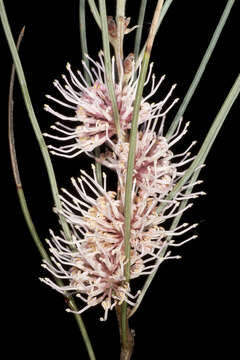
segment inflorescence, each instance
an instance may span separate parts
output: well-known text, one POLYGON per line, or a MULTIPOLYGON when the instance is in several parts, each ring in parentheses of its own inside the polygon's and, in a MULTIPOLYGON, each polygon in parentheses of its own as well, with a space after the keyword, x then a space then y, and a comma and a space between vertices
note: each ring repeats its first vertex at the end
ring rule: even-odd
MULTIPOLYGON (((60 119, 52 128, 56 133, 44 135, 61 142, 61 146, 49 145, 51 153, 70 159, 84 152, 106 167, 115 172, 118 182, 117 192, 107 190, 107 176, 103 172, 103 186, 98 183, 94 164, 92 176, 83 171, 78 179, 71 179, 74 189, 73 193, 64 189, 61 197, 62 207, 61 215, 65 217, 71 231, 71 240, 67 239, 62 230, 59 236, 50 231, 51 239, 47 241, 52 255, 52 263, 44 262, 43 266, 55 277, 65 281, 65 285, 61 287, 48 277, 40 280, 66 296, 74 293, 86 304, 78 312, 79 314, 93 306, 101 304, 105 311, 102 320, 106 320, 109 310, 125 301, 133 307, 140 291, 133 295, 129 284, 126 280, 124 270, 127 261, 124 246, 124 204, 130 129, 139 73, 135 68, 133 59, 126 75, 126 67, 122 66, 118 82, 113 76, 121 129, 124 135, 121 139, 117 138, 112 107, 106 84, 106 75, 102 53, 99 54, 100 63, 89 59, 94 66, 91 70, 82 62, 91 80, 91 85, 87 84, 81 72, 75 74, 68 63, 69 78, 63 75, 65 86, 56 80, 54 84, 64 99, 60 100, 48 95, 48 98, 70 110, 71 115, 64 115, 45 104, 45 109, 60 119), (92 151, 104 144, 105 148, 97 159, 92 151)), ((166 115, 178 99, 170 101, 175 85, 170 90, 163 100, 157 103, 149 104, 149 99, 156 93, 164 79, 164 75, 156 84, 151 65, 145 84, 148 85, 152 81, 149 94, 142 98, 138 121, 139 131, 138 131, 131 200, 130 279, 153 273, 162 261, 180 257, 171 255, 170 246, 178 246, 196 237, 196 235, 191 236, 180 242, 175 242, 175 238, 186 233, 197 226, 184 223, 170 230, 168 220, 176 217, 192 206, 192 203, 179 210, 180 203, 204 193, 198 192, 186 194, 185 190, 199 183, 187 183, 172 198, 168 196, 185 173, 186 167, 193 159, 189 151, 195 142, 180 154, 173 154, 172 147, 186 134, 189 123, 182 127, 182 119, 174 133, 168 140, 164 135, 164 126, 166 115), (165 207, 160 213, 158 209, 162 203, 165 207)), ((114 57, 112 63, 114 70, 114 57)))

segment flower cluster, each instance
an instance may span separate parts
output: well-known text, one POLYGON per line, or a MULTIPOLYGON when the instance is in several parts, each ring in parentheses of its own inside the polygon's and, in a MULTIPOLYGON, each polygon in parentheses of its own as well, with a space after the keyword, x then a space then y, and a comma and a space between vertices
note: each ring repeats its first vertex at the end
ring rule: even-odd
MULTIPOLYGON (((77 312, 81 313, 94 305, 101 304, 105 312, 102 320, 106 320, 109 310, 125 301, 132 306, 139 292, 133 295, 130 286, 125 277, 125 264, 130 262, 130 279, 153 273, 164 259, 179 258, 166 249, 170 246, 179 246, 196 236, 192 236, 177 244, 172 238, 186 233, 197 225, 183 224, 169 230, 168 220, 178 216, 193 204, 189 204, 179 210, 180 201, 198 196, 201 192, 187 194, 184 190, 197 184, 186 183, 172 198, 167 196, 185 173, 185 165, 192 161, 189 151, 194 142, 182 154, 174 154, 172 150, 173 145, 180 140, 187 131, 188 123, 182 128, 181 121, 176 131, 168 140, 164 135, 164 126, 165 116, 175 103, 177 98, 166 107, 175 85, 171 88, 164 100, 156 104, 146 102, 158 89, 164 77, 156 84, 153 74, 150 93, 142 99, 138 122, 139 128, 136 148, 131 201, 131 214, 130 261, 125 255, 124 230, 125 219, 124 212, 125 191, 129 143, 129 133, 138 78, 134 79, 136 72, 133 65, 127 83, 123 66, 119 81, 114 85, 120 119, 120 127, 124 134, 123 138, 117 139, 111 102, 107 90, 105 71, 102 55, 100 54, 100 63, 90 60, 94 65, 92 72, 87 68, 92 84, 88 85, 79 71, 78 78, 67 64, 71 82, 64 76, 65 88, 56 81, 55 85, 65 99, 65 103, 48 95, 54 101, 72 110, 73 116, 62 115, 48 106, 44 108, 72 126, 57 122, 52 128, 61 135, 46 135, 65 143, 61 147, 50 146, 52 153, 69 158, 84 152, 93 158, 92 149, 105 143, 105 150, 96 160, 116 173, 118 181, 118 188, 116 192, 107 190, 107 177, 103 172, 103 186, 98 183, 94 164, 92 177, 83 170, 78 180, 72 179, 75 195, 65 189, 61 197, 62 213, 71 228, 71 239, 67 238, 62 231, 60 237, 51 232, 51 238, 48 242, 52 258, 52 264, 45 261, 43 265, 55 277, 66 281, 65 286, 60 286, 47 277, 41 280, 64 295, 76 294, 86 305, 77 312), (164 204, 164 208, 159 211, 159 207, 164 204)), ((152 65, 145 83, 149 83, 152 71, 152 65)))
MULTIPOLYGON (((93 68, 91 73, 83 61, 83 64, 86 68, 91 79, 92 85, 88 85, 79 71, 78 72, 79 78, 77 78, 71 69, 70 64, 67 64, 67 69, 69 73, 71 83, 64 74, 65 88, 55 79, 54 84, 67 103, 59 100, 51 96, 47 95, 48 98, 66 107, 74 110, 74 116, 67 116, 59 113, 52 109, 49 105, 45 105, 45 110, 65 121, 72 126, 58 122, 51 128, 60 134, 59 135, 45 134, 43 135, 65 142, 70 141, 70 144, 64 145, 59 147, 49 146, 52 153, 69 158, 74 157, 84 152, 88 152, 101 145, 117 133, 114 121, 113 110, 106 83, 106 75, 102 55, 100 52, 99 56, 100 62, 95 62, 89 56, 89 60, 94 63, 95 67, 93 68)), ((130 128, 133 109, 133 105, 136 93, 137 80, 134 81, 134 71, 128 85, 123 87, 123 81, 124 71, 122 68, 122 79, 117 85, 114 78, 116 100, 120 118, 121 127, 124 131, 130 128)), ((151 113, 151 108, 150 104, 143 100, 141 106, 139 117, 139 124, 148 120, 151 113)))
MULTIPOLYGON (((152 121, 148 121, 148 128, 138 132, 137 137, 137 141, 135 157, 135 162, 133 178, 136 179, 136 186, 143 191, 152 195, 157 194, 163 199, 173 188, 173 187, 184 173, 178 169, 190 162, 194 158, 189 158, 190 153, 189 150, 195 143, 194 141, 183 154, 174 155, 170 148, 187 132, 188 123, 179 135, 177 131, 169 142, 162 134, 163 130, 161 128, 157 133, 154 128, 148 129, 152 121)), ((109 141, 108 145, 110 149, 100 155, 100 159, 96 158, 96 160, 105 166, 116 171, 124 193, 125 179, 126 179, 128 155, 129 149, 129 142, 122 142, 114 143, 109 141)))
MULTIPOLYGON (((64 145, 58 147, 50 145, 51 152, 57 155, 69 158, 77 156, 83 152, 90 152, 95 148, 103 144, 116 135, 116 130, 112 106, 106 83, 106 75, 102 52, 99 55, 100 62, 95 62, 89 56, 88 58, 94 65, 91 73, 83 61, 83 65, 87 70, 92 83, 90 87, 84 79, 80 71, 77 72, 79 76, 78 78, 71 69, 70 64, 67 64, 67 69, 69 73, 70 80, 64 75, 62 75, 66 86, 62 86, 59 81, 55 80, 54 84, 63 97, 65 101, 59 100, 47 94, 48 98, 65 107, 74 110, 74 115, 69 116, 61 114, 53 109, 47 104, 44 109, 62 120, 62 122, 57 122, 51 127, 57 134, 57 135, 45 133, 44 136, 64 142, 64 145)), ((120 121, 121 130, 125 131, 131 128, 131 124, 133 108, 138 81, 138 77, 134 79, 136 71, 132 65, 127 85, 125 82, 125 75, 130 71, 122 66, 122 75, 120 81, 116 84, 114 72, 113 75, 113 81, 115 85, 115 92, 120 121)), ((163 117, 178 99, 175 99, 171 105, 160 114, 162 108, 172 93, 174 85, 164 100, 157 104, 150 105, 147 101, 151 96, 155 94, 164 79, 164 75, 156 85, 154 75, 150 93, 146 97, 142 99, 140 112, 138 121, 139 125, 151 119, 163 117)), ((145 85, 150 81, 152 69, 151 66, 145 85)), ((114 57, 112 67, 114 68, 114 57)))

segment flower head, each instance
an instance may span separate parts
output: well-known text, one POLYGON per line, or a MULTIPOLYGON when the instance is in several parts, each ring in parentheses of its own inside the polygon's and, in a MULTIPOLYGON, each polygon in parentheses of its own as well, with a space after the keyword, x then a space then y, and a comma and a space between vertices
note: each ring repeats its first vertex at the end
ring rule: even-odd
MULTIPOLYGON (((72 237, 70 241, 65 238, 64 234, 57 236, 51 231, 52 240, 48 242, 52 256, 53 265, 45 261, 44 266, 56 277, 66 280, 66 284, 62 288, 47 278, 41 280, 63 294, 70 292, 82 299, 87 304, 77 313, 81 313, 94 305, 101 304, 105 311, 103 321, 107 319, 108 310, 125 301, 130 305, 134 305, 133 299, 140 294, 132 295, 129 284, 125 282, 124 266, 126 262, 124 247, 124 227, 123 198, 117 198, 117 193, 106 190, 106 178, 104 174, 104 187, 97 184, 95 170, 93 179, 86 173, 82 171, 82 176, 77 180, 71 179, 78 196, 73 195, 64 189, 65 196, 61 197, 63 210, 63 214, 71 227, 72 237), (87 194, 92 191, 92 196, 87 194)), ((130 244, 131 248, 131 258, 130 275, 131 279, 144 275, 152 273, 163 260, 176 257, 170 255, 170 251, 164 255, 163 251, 168 244, 166 240, 169 235, 181 235, 196 225, 189 226, 184 224, 168 232, 163 226, 164 221, 178 214, 177 209, 178 205, 176 200, 168 203, 167 210, 158 215, 157 208, 159 199, 147 196, 143 191, 136 192, 136 181, 135 183, 132 196, 132 220, 130 244)))
MULTIPOLYGON (((168 139, 163 136, 163 121, 158 131, 155 131, 156 122, 152 125, 150 120, 145 127, 137 133, 137 138, 133 178, 136 180, 136 186, 150 196, 159 195, 162 199, 169 193, 184 174, 184 170, 179 170, 185 165, 192 161, 193 157, 190 158, 190 149, 195 143, 194 141, 185 151, 180 154, 174 154, 171 149, 174 144, 178 141, 186 134, 189 123, 188 122, 180 132, 180 125, 176 132, 168 139)), ((110 149, 101 154, 96 160, 105 166, 117 172, 118 178, 123 193, 124 191, 126 177, 129 147, 129 142, 117 142, 109 141, 108 146, 110 149)))
MULTIPOLYGON (((101 52, 99 56, 100 62, 95 62, 89 56, 88 58, 94 65, 91 72, 83 61, 83 66, 86 68, 91 80, 91 85, 88 85, 79 71, 75 74, 71 69, 70 64, 67 64, 70 80, 64 75, 65 86, 63 86, 55 79, 54 84, 65 100, 64 102, 51 96, 47 95, 48 98, 71 110, 71 116, 64 115, 53 110, 49 105, 45 105, 45 110, 51 113, 63 121, 57 123, 52 127, 59 135, 45 134, 44 135, 64 142, 68 144, 59 147, 49 146, 52 153, 66 157, 74 157, 85 151, 90 152, 96 147, 104 143, 116 133, 112 105, 108 92, 104 63, 101 52), (65 121, 69 125, 64 125, 65 121)), ((113 78, 116 97, 120 120, 120 126, 122 130, 130 129, 137 84, 137 80, 134 81, 134 72, 132 71, 130 80, 127 85, 124 85, 124 68, 121 80, 117 84, 113 73, 113 78)), ((139 117, 139 125, 148 120, 151 112, 151 107, 148 102, 142 101, 139 117)), ((113 60, 113 69, 114 67, 114 58, 113 60)))
MULTIPOLYGON (((180 201, 196 197, 202 192, 188 193, 184 190, 197 184, 188 182, 172 197, 167 196, 185 173, 183 166, 191 161, 189 150, 194 142, 183 153, 175 155, 170 148, 187 132, 187 123, 181 132, 181 120, 175 133, 168 139, 162 134, 166 115, 178 99, 167 105, 175 86, 173 86, 163 100, 155 104, 149 104, 148 99, 155 94, 163 80, 164 76, 156 84, 151 65, 145 84, 152 78, 151 90, 148 95, 142 98, 138 121, 139 130, 137 137, 131 201, 130 259, 125 256, 125 220, 124 210, 126 177, 129 147, 129 136, 137 87, 139 79, 134 64, 132 54, 123 62, 118 83, 112 73, 121 129, 123 134, 122 138, 117 138, 112 105, 108 92, 103 56, 99 54, 100 63, 88 58, 95 65, 91 71, 83 64, 91 80, 91 85, 87 84, 80 72, 76 76, 68 63, 67 68, 70 79, 63 75, 65 83, 64 88, 57 80, 53 83, 62 95, 65 101, 48 96, 51 100, 67 108, 73 113, 69 116, 60 114, 46 104, 45 109, 60 118, 63 122, 57 122, 52 128, 60 135, 45 135, 64 142, 62 147, 49 146, 55 154, 70 158, 84 152, 93 157, 90 153, 94 148, 105 143, 108 149, 96 160, 116 171, 118 178, 118 192, 107 191, 106 175, 103 173, 103 186, 98 184, 94 165, 92 177, 82 170, 80 179, 72 179, 76 195, 64 190, 64 196, 61 196, 62 207, 61 214, 70 225, 72 239, 67 239, 63 231, 59 237, 51 231, 51 238, 48 242, 52 255, 52 264, 45 261, 43 265, 57 278, 64 279, 65 284, 61 287, 49 278, 41 279, 48 285, 67 296, 72 293, 79 297, 86 305, 77 312, 81 313, 90 307, 101 304, 104 309, 104 316, 101 320, 106 320, 109 310, 125 301, 134 307, 134 299, 140 294, 133 295, 125 276, 125 265, 130 262, 130 280, 143 275, 152 274, 163 260, 177 257, 166 251, 169 246, 178 246, 195 237, 195 235, 177 244, 171 238, 185 233, 196 226, 185 224, 169 229, 168 220, 181 214, 192 205, 191 203, 179 209, 180 201)), ((112 66, 114 70, 114 57, 112 66)))
MULTIPOLYGON (((91 80, 91 85, 87 84, 80 71, 78 71, 76 76, 71 69, 70 64, 66 64, 70 79, 63 75, 65 85, 63 86, 55 79, 54 84, 63 97, 64 101, 55 98, 49 95, 46 97, 71 110, 70 116, 57 112, 48 105, 45 105, 45 110, 60 118, 62 122, 56 122, 51 128, 57 133, 56 135, 45 133, 44 135, 57 140, 64 142, 63 146, 58 147, 50 145, 51 153, 61 156, 69 158, 75 157, 83 152, 90 152, 95 148, 110 140, 116 133, 112 104, 110 98, 106 82, 106 75, 102 52, 99 56, 100 62, 95 62, 89 56, 88 58, 95 66, 90 70, 83 61, 83 65, 87 71, 91 80)), ((120 122, 120 127, 123 133, 130 129, 134 104, 140 71, 140 69, 135 80, 136 70, 131 53, 125 60, 121 70, 122 74, 117 84, 114 73, 112 74, 120 122)), ((138 125, 156 119, 163 118, 179 99, 175 99, 166 109, 163 110, 175 87, 174 84, 163 100, 156 104, 150 104, 147 100, 153 96, 159 88, 165 76, 161 77, 157 84, 155 84, 155 74, 151 78, 153 64, 152 63, 144 86, 152 79, 151 89, 148 95, 142 98, 138 121, 138 125)), ((114 70, 114 57, 112 67, 114 70)))

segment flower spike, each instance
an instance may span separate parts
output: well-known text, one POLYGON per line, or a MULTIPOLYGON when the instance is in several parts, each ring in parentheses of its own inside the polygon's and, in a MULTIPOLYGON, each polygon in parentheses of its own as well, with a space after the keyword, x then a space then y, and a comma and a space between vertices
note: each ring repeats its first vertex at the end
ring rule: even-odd
MULTIPOLYGON (((86 305, 76 313, 80 314, 91 307, 101 304, 104 310, 104 315, 100 320, 107 320, 108 311, 125 301, 131 306, 136 305, 132 300, 140 294, 132 295, 129 284, 125 280, 124 267, 126 263, 124 248, 124 229, 123 196, 117 197, 117 193, 106 190, 106 178, 103 188, 97 181, 95 166, 92 166, 93 176, 81 170, 81 178, 72 180, 76 195, 64 190, 61 197, 62 205, 62 214, 70 225, 72 237, 71 242, 67 240, 62 232, 60 237, 50 230, 51 240, 47 240, 52 257, 52 265, 45 261, 43 267, 56 277, 65 280, 66 284, 61 287, 48 278, 40 279, 45 283, 62 294, 73 293, 82 300, 86 305)), ((167 236, 179 236, 186 233, 197 225, 183 224, 170 231, 163 227, 165 221, 170 218, 179 214, 177 210, 178 204, 175 200, 171 201, 161 215, 156 212, 161 196, 157 197, 150 196, 146 191, 139 189, 135 179, 132 194, 132 215, 130 271, 130 279, 153 273, 159 264, 159 259, 177 259, 179 256, 173 256, 168 251, 164 257, 162 252, 168 247, 167 236)), ((180 245, 190 240, 194 236, 178 244, 180 245)), ((192 205, 188 205, 180 211, 184 211, 192 205)), ((179 246, 172 241, 170 246, 179 246)))

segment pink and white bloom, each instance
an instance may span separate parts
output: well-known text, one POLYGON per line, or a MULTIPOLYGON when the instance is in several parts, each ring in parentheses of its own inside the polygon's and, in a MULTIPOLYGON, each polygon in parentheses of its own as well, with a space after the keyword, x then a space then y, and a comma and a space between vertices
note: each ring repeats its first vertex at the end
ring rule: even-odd
MULTIPOLYGON (((107 177, 103 173, 103 186, 99 185, 94 167, 92 177, 83 171, 77 180, 71 179, 75 189, 75 195, 63 189, 65 196, 61 196, 62 213, 71 228, 71 239, 67 239, 63 232, 59 236, 50 231, 51 238, 48 242, 52 258, 52 264, 45 261, 43 265, 52 275, 63 280, 65 285, 60 286, 48 277, 40 280, 66 296, 73 293, 86 304, 78 312, 79 314, 100 303, 104 309, 103 321, 107 319, 108 311, 125 301, 131 306, 135 305, 134 300, 139 294, 133 295, 129 284, 126 280, 124 270, 126 263, 130 261, 130 280, 150 274, 156 270, 161 262, 166 259, 179 258, 166 251, 171 246, 179 246, 196 237, 192 236, 179 243, 175 239, 197 226, 184 223, 169 231, 169 222, 193 205, 189 204, 179 209, 181 201, 196 197, 203 192, 186 194, 185 190, 200 182, 186 184, 171 198, 167 196, 185 173, 185 165, 193 160, 189 151, 194 142, 182 154, 174 154, 171 147, 180 140, 187 131, 188 123, 181 130, 181 120, 175 133, 168 139, 162 134, 166 115, 178 99, 168 103, 174 89, 175 84, 161 102, 149 104, 148 100, 154 95, 162 83, 164 75, 156 84, 151 65, 145 84, 146 86, 152 78, 150 93, 142 98, 138 121, 139 129, 137 139, 131 199, 131 213, 130 260, 125 257, 124 227, 125 223, 124 210, 125 189, 129 146, 129 131, 131 127, 133 108, 139 79, 133 66, 128 67, 128 73, 124 75, 124 65, 118 84, 112 72, 118 109, 120 117, 120 126, 124 137, 117 139, 112 107, 106 83, 103 55, 99 54, 100 63, 88 58, 95 65, 90 71, 83 62, 91 80, 90 87, 86 82, 80 72, 76 76, 68 63, 69 79, 64 75, 65 87, 55 80, 54 84, 63 97, 62 101, 48 95, 51 100, 71 110, 71 115, 62 115, 46 104, 45 109, 60 119, 52 128, 56 131, 57 135, 44 134, 49 137, 64 142, 63 147, 49 146, 52 153, 69 158, 76 156, 84 152, 93 157, 91 150, 105 143, 107 150, 97 160, 107 167, 116 171, 118 179, 118 187, 117 192, 107 190, 107 177), (165 205, 164 210, 158 211, 161 204, 165 205)), ((112 66, 114 70, 114 57, 112 66)))
MULTIPOLYGON (((99 146, 111 139, 116 133, 112 106, 106 83, 106 73, 102 54, 100 53, 99 58, 100 62, 97 62, 88 57, 90 61, 95 66, 90 70, 83 61, 83 65, 87 71, 91 80, 91 85, 88 85, 79 70, 76 75, 71 69, 70 64, 67 64, 67 69, 70 77, 63 76, 64 86, 57 80, 54 81, 54 85, 61 94, 63 99, 61 100, 49 95, 47 97, 66 108, 65 112, 70 108, 70 115, 63 114, 58 112, 48 105, 45 105, 45 110, 62 120, 57 122, 51 127, 57 134, 43 134, 47 136, 65 143, 61 146, 49 146, 53 154, 69 158, 75 157, 83 152, 91 152, 94 148, 99 146)), ((120 122, 120 127, 124 133, 131 128, 131 124, 133 109, 139 77, 139 70, 135 80, 136 70, 133 64, 127 83, 123 67, 121 77, 117 83, 115 79, 114 69, 112 74, 120 122)), ((146 86, 152 78, 151 90, 148 95, 142 98, 141 106, 139 114, 138 124, 140 125, 152 119, 158 119, 165 116, 178 99, 175 99, 167 108, 163 110, 164 107, 171 95, 175 85, 171 89, 164 99, 156 104, 151 104, 147 101, 156 93, 165 77, 163 75, 156 85, 154 75, 152 75, 152 65, 151 65, 145 84, 146 86)), ((113 57, 112 64, 113 70, 115 61, 113 57)))
MULTIPOLYGON (((169 139, 163 136, 163 127, 164 119, 163 119, 158 131, 155 131, 156 122, 154 121, 148 121, 144 129, 138 132, 137 137, 133 177, 136 181, 136 187, 151 196, 159 195, 162 199, 169 193, 184 174, 184 166, 189 164, 195 157, 190 157, 190 149, 195 143, 194 141, 184 152, 175 155, 171 149, 186 133, 189 123, 186 124, 181 132, 181 121, 176 131, 169 139)), ((119 183, 124 193, 129 147, 129 142, 119 142, 108 141, 109 150, 101 154, 99 158, 94 158, 99 162, 110 169, 115 170, 118 176, 119 183)))
MULTIPOLYGON (((102 320, 106 320, 109 309, 126 301, 129 305, 134 306, 134 299, 138 296, 139 292, 135 295, 131 294, 129 284, 125 282, 124 267, 126 260, 124 250, 124 230, 123 197, 118 198, 115 192, 107 191, 105 174, 103 187, 97 183, 95 169, 93 178, 83 171, 81 177, 76 180, 72 179, 76 194, 76 196, 64 189, 65 196, 61 197, 63 210, 63 214, 70 225, 72 234, 71 241, 65 238, 64 234, 57 236, 51 231, 52 240, 48 242, 52 256, 52 265, 45 261, 43 266, 56 277, 67 281, 62 288, 49 278, 40 279, 45 283, 66 296, 70 293, 74 293, 87 304, 77 313, 81 313, 90 307, 101 304, 105 311, 102 320)), ((167 219, 171 219, 191 206, 187 205, 184 210, 178 211, 177 195, 172 201, 168 201, 167 205, 162 213, 158 215, 157 208, 160 199, 152 197, 142 191, 136 192, 136 182, 135 180, 132 195, 132 225, 130 242, 131 246, 131 260, 130 275, 131 279, 152 273, 160 263, 166 259, 179 258, 165 251, 167 246, 175 244, 167 241, 167 236, 179 236, 194 228, 196 224, 191 226, 184 224, 170 231, 164 229, 164 223, 167 219)), ((196 236, 193 236, 184 241, 185 243, 196 236)))

